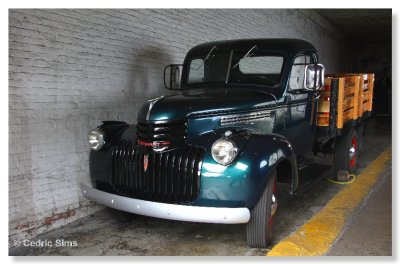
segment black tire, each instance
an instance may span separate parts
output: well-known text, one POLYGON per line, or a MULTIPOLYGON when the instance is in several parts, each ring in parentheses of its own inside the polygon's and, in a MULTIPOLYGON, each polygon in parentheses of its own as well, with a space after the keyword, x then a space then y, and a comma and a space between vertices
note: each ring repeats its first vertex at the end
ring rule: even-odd
POLYGON ((106 209, 109 216, 116 221, 122 223, 128 223, 135 219, 137 215, 128 212, 122 211, 115 209, 107 207, 106 209))
MULTIPOLYGON (((259 200, 251 212, 251 216, 249 221, 247 224, 247 246, 254 248, 266 248, 271 242, 273 238, 273 223, 275 214, 271 216, 273 203, 272 200, 274 194, 275 201, 275 205, 277 207, 276 192, 276 171, 274 171, 272 176, 269 180, 265 189, 259 200)), ((276 207, 274 211, 276 212, 276 207)))
POLYGON ((358 136, 354 128, 352 127, 348 130, 341 136, 336 140, 335 146, 334 163, 336 171, 343 170, 350 172, 348 173, 353 173, 356 171, 357 163, 359 148, 358 140, 358 136))
POLYGON ((365 132, 364 128, 364 124, 360 123, 362 124, 358 125, 356 131, 357 131, 358 143, 358 150, 361 151, 363 147, 363 143, 364 143, 363 141, 365 132))

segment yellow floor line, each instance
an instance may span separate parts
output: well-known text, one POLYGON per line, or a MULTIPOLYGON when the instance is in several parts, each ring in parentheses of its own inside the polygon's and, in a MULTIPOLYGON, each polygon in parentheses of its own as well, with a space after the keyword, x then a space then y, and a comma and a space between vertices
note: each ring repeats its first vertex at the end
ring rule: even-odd
POLYGON ((341 231, 345 223, 347 216, 351 213, 354 208, 362 202, 371 189, 375 184, 380 174, 384 169, 385 165, 391 158, 391 146, 390 146, 363 170, 357 177, 355 182, 345 187, 327 203, 327 205, 322 209, 300 228, 273 247, 267 254, 267 256, 320 256, 325 254, 333 243, 341 231))

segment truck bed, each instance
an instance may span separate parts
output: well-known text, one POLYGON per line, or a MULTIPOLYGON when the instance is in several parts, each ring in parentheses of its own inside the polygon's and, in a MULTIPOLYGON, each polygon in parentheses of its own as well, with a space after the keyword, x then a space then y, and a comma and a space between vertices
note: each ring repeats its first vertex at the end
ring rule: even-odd
POLYGON ((372 110, 373 91, 374 81, 374 74, 368 73, 348 73, 344 74, 329 74, 325 76, 325 84, 321 91, 321 95, 319 100, 317 116, 317 125, 319 128, 320 134, 326 134, 330 136, 333 136, 340 133, 341 129, 348 123, 356 124, 362 120, 365 116, 369 116, 372 110))

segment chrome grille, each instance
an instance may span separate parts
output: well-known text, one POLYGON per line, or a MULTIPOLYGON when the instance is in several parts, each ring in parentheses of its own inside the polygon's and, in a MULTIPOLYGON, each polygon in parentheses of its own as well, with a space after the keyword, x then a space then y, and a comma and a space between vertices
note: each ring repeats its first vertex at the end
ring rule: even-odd
POLYGON ((141 140, 150 141, 163 141, 180 142, 184 140, 186 133, 186 122, 179 120, 175 121, 171 120, 167 120, 165 121, 139 121, 136 126, 137 130, 137 138, 141 140))
POLYGON ((119 143, 114 149, 112 153, 112 175, 111 184, 118 193, 124 196, 151 201, 171 203, 188 202, 196 199, 200 190, 200 173, 203 157, 205 151, 201 148, 185 145, 169 151, 157 152, 136 146, 131 142, 124 140, 119 143), (146 154, 147 158, 147 166, 146 170, 144 158, 146 154))

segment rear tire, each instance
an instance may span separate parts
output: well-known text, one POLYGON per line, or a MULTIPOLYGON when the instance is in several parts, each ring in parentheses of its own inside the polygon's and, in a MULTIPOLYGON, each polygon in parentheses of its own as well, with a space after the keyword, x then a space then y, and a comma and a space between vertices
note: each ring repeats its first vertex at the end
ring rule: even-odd
POLYGON ((276 171, 274 171, 268 182, 266 187, 264 191, 259 200, 251 212, 251 217, 247 225, 247 246, 254 248, 266 248, 271 242, 273 238, 273 225, 275 213, 278 205, 276 197, 276 171))
POLYGON ((358 125, 356 129, 358 140, 358 147, 359 145, 358 150, 360 150, 361 151, 363 147, 363 141, 365 132, 364 129, 364 124, 361 123, 359 126, 358 125))
POLYGON ((359 147, 358 135, 353 127, 352 127, 340 137, 336 140, 335 147, 334 162, 336 171, 343 170, 350 172, 348 173, 353 173, 356 171, 358 155, 359 147))

